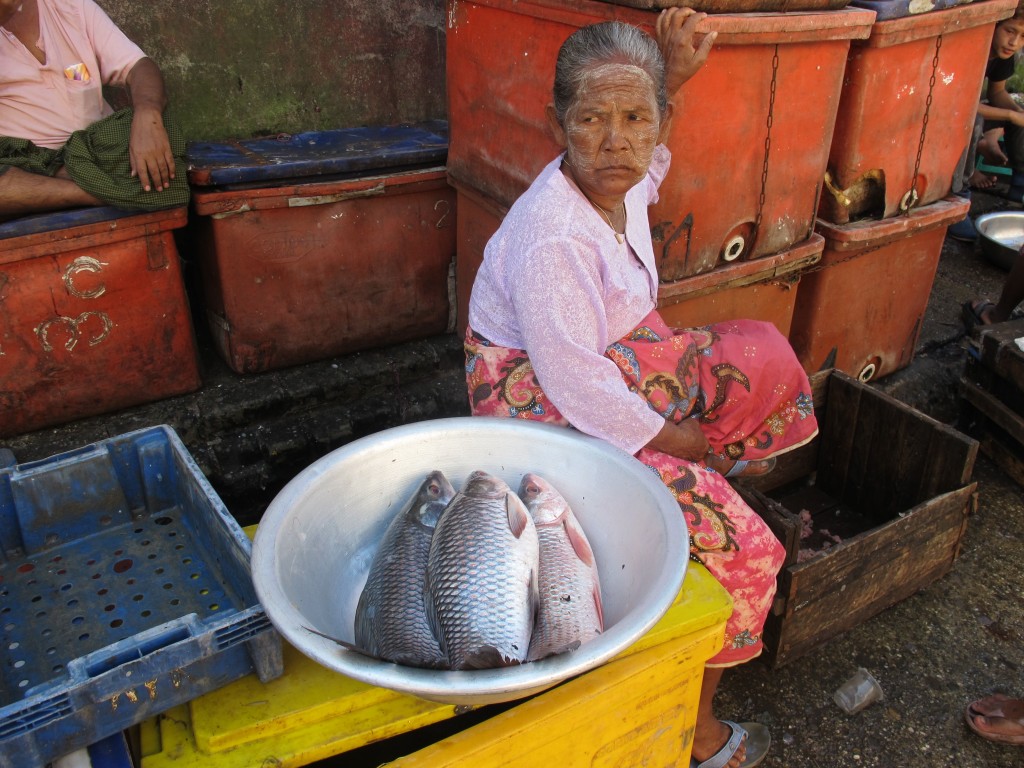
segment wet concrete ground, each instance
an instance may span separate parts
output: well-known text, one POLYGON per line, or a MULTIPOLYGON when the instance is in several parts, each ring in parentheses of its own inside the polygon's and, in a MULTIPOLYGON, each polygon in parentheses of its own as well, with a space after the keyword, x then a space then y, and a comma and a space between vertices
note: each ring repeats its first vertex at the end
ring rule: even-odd
MULTIPOLYGON (((737 720, 758 720, 768 725, 774 740, 765 768, 902 767, 911 768, 1007 768, 1024 765, 1024 748, 993 745, 970 733, 961 714, 969 700, 995 690, 1024 696, 1024 506, 1021 489, 981 455, 974 474, 979 483, 979 509, 969 522, 962 553, 951 573, 919 593, 787 666, 772 671, 760 661, 726 673, 719 698, 719 716, 737 720), (885 692, 885 700, 856 715, 845 715, 832 701, 832 692, 861 665, 873 673, 885 692)), ((439 337, 258 376, 237 377, 217 361, 198 323, 204 354, 204 388, 198 393, 5 440, 20 461, 36 459, 141 427, 167 422, 177 430, 222 498, 243 523, 254 522, 281 485, 316 458, 349 440, 402 422, 465 413, 460 344, 454 337, 439 337)), ((876 384, 881 389, 946 423, 955 423, 959 407, 957 391, 965 354, 959 305, 973 296, 997 297, 1005 273, 987 262, 976 249, 947 238, 914 363, 876 384)), ((973 214, 1009 205, 994 195, 975 193, 973 214)))

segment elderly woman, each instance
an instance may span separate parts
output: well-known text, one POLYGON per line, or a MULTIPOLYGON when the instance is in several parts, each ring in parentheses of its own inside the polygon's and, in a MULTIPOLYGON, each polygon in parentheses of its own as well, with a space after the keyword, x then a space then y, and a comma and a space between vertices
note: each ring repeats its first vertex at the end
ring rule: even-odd
POLYGON ((764 524, 741 500, 725 477, 770 471, 774 455, 810 440, 817 431, 807 379, 786 340, 769 323, 738 321, 685 330, 671 330, 655 311, 658 281, 646 207, 657 200, 657 188, 669 169, 670 152, 664 145, 672 112, 669 96, 701 66, 711 46, 713 35, 697 36, 694 30, 704 15, 673 7, 658 17, 656 40, 633 27, 613 21, 577 30, 562 46, 557 60, 553 102, 547 109, 550 125, 565 152, 551 162, 513 206, 488 245, 471 294, 466 344, 468 387, 473 414, 533 419, 567 425, 615 444, 655 470, 677 498, 691 531, 691 556, 706 566, 733 596, 734 612, 727 624, 724 648, 707 664, 692 747, 693 765, 715 768, 755 765, 765 753, 748 754, 744 727, 715 718, 711 703, 724 668, 748 661, 762 651, 761 633, 785 552, 764 524))

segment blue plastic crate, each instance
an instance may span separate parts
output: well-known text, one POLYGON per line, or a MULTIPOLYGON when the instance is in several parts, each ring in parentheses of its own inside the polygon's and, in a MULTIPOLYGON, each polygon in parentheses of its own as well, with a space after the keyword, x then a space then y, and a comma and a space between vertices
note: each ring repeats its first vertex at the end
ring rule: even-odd
POLYGON ((283 673, 281 641, 258 602, 250 577, 250 541, 229 513, 172 429, 162 426, 125 434, 40 461, 0 469, 0 641, 4 656, 0 677, 0 765, 42 765, 255 671, 265 682, 283 673))

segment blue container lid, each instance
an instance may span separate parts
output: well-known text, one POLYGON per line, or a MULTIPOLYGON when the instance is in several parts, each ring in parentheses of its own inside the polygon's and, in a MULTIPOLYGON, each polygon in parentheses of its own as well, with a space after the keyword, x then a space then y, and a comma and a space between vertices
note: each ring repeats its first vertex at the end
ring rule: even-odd
POLYGON ((139 214, 140 211, 118 209, 110 206, 100 206, 30 215, 11 220, 0 224, 0 239, 5 239, 97 223, 139 214))
POLYGON ((221 186, 301 179, 317 176, 349 175, 389 169, 446 162, 448 145, 448 122, 438 120, 397 126, 365 127, 289 134, 220 143, 191 142, 186 149, 190 183, 197 186, 221 186))
POLYGON ((971 2, 971 0, 851 0, 850 6, 876 11, 876 22, 889 20, 934 11, 943 10, 971 2))

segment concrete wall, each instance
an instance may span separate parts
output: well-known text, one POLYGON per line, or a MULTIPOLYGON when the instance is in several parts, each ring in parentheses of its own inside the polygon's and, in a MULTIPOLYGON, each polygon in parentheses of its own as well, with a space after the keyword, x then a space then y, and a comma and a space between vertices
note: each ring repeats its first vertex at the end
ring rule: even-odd
POLYGON ((160 65, 166 80, 173 114, 190 140, 212 140, 363 125, 378 125, 446 117, 444 56, 445 38, 444 0, 161 0, 97 0, 114 21, 160 65))

